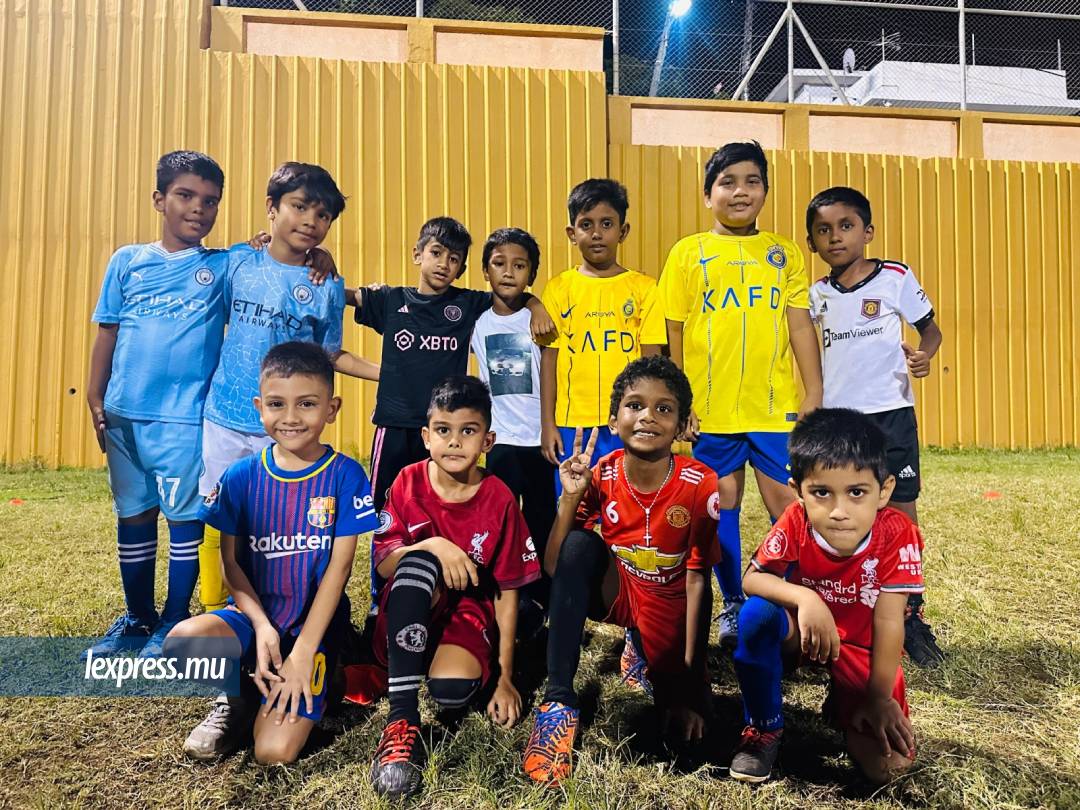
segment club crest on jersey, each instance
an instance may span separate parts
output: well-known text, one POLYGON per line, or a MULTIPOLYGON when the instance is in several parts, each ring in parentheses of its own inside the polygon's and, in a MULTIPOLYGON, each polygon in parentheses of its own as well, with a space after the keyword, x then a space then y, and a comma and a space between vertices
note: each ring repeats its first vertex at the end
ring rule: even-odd
POLYGON ((374 530, 374 534, 383 534, 390 529, 394 521, 392 514, 386 510, 379 511, 379 526, 374 530))
POLYGON ((665 553, 654 547, 648 546, 632 545, 634 546, 613 546, 612 549, 618 559, 628 567, 645 575, 655 575, 674 568, 681 564, 685 556, 685 552, 673 553, 665 553))
POLYGON ((461 320, 463 314, 461 308, 453 304, 445 306, 444 311, 444 315, 450 322, 457 322, 461 320))
POLYGON ((787 263, 787 259, 786 254, 782 246, 778 245, 774 245, 767 250, 766 258, 767 262, 774 267, 781 270, 785 268, 787 263))
POLYGON ((313 497, 309 499, 309 505, 307 513, 307 520, 310 525, 320 529, 329 527, 334 524, 336 500, 333 496, 325 496, 323 497, 313 497))
POLYGON ((707 510, 710 517, 715 520, 718 520, 720 515, 719 494, 714 491, 709 497, 707 501, 707 510))
POLYGON ((688 525, 690 521, 690 512, 686 507, 677 504, 668 508, 665 515, 668 524, 673 528, 679 529, 688 525))
POLYGON ((204 505, 208 507, 213 506, 217 500, 220 493, 220 483, 216 483, 210 493, 205 496, 204 501, 204 505))
POLYGON ((303 284, 297 284, 292 291, 292 295, 297 302, 301 304, 306 304, 312 301, 313 295, 311 288, 303 284))
POLYGON ((766 555, 773 558, 780 559, 786 554, 788 541, 785 531, 780 528, 774 528, 763 543, 763 549, 766 555))
POLYGON ((868 320, 876 319, 881 314, 881 303, 880 299, 862 299, 861 308, 861 315, 868 320))
POLYGON ((622 305, 622 312, 624 317, 628 318, 632 317, 635 311, 635 307, 634 302, 632 298, 628 298, 626 302, 622 305))
POLYGON ((484 553, 484 544, 489 536, 489 532, 485 532, 481 533, 477 532, 473 536, 470 543, 470 548, 469 555, 477 564, 485 564, 484 553))
POLYGON ((207 286, 212 285, 215 279, 215 275, 211 269, 206 267, 196 270, 194 278, 197 283, 203 286, 207 286))

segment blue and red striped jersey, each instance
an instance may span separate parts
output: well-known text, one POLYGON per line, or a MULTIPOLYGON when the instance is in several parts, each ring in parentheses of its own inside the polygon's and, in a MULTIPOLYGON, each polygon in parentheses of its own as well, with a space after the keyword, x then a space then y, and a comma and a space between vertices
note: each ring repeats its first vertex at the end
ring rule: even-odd
MULTIPOLYGON (((299 633, 331 557, 335 539, 369 532, 378 527, 369 481, 360 463, 327 447, 323 456, 311 466, 299 471, 284 471, 275 464, 272 444, 260 453, 238 461, 230 466, 200 509, 200 519, 236 539, 236 559, 257 594, 270 621, 279 633, 299 633)), ((348 602, 343 596, 338 611, 348 611, 348 602)))

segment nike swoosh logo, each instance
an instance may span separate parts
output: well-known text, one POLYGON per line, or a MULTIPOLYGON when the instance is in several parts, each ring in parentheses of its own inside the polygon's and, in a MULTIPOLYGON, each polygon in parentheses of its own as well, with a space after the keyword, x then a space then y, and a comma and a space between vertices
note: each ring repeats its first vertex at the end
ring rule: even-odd
POLYGON ((719 257, 719 254, 708 257, 703 257, 699 259, 699 263, 705 265, 709 262, 719 257))
POLYGON ((565 319, 569 317, 572 311, 576 305, 571 305, 565 312, 561 313, 561 318, 565 319))
POLYGON ((431 522, 429 521, 425 521, 417 524, 408 524, 408 530, 411 535, 414 531, 427 525, 431 522))

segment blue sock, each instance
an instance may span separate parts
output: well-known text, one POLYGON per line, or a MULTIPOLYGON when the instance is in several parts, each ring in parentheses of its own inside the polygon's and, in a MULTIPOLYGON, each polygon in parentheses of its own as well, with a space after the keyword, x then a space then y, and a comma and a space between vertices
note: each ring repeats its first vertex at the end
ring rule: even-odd
POLYGON ((783 727, 781 679, 783 674, 781 645, 788 631, 788 620, 783 608, 761 597, 750 597, 742 606, 739 616, 737 645, 733 657, 734 667, 743 697, 745 719, 746 723, 762 731, 773 731, 783 727))
POLYGON ((733 509, 720 509, 717 532, 723 560, 713 569, 725 601, 742 600, 744 597, 741 586, 742 576, 740 522, 740 508, 733 509))
POLYGON ((203 537, 204 525, 198 521, 169 524, 170 538, 167 597, 162 613, 162 621, 170 623, 181 621, 190 617, 190 602, 197 582, 199 569, 198 549, 203 537))
POLYGON ((155 521, 136 525, 117 524, 118 554, 120 571, 128 614, 141 622, 152 625, 156 622, 157 615, 154 606, 154 584, 157 538, 157 523, 155 521))

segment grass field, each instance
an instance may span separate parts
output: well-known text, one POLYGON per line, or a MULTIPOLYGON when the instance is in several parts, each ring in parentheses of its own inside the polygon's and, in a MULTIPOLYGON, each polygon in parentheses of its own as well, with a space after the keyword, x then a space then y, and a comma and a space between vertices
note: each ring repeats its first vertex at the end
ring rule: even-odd
MULTIPOLYGON (((836 735, 825 728, 816 714, 824 696, 823 677, 810 672, 785 685, 788 721, 780 774, 770 783, 751 789, 727 779, 725 767, 742 723, 737 689, 728 658, 713 656, 715 724, 699 759, 673 764, 654 738, 650 703, 621 685, 617 674, 621 635, 593 627, 578 681, 585 717, 575 779, 561 790, 533 789, 519 769, 529 722, 507 733, 495 730, 479 715, 468 715, 454 734, 435 722, 424 728, 434 746, 418 807, 508 808, 815 807, 1080 807, 1080 451, 1026 452, 927 452, 924 464, 927 491, 920 504, 927 546, 928 613, 949 658, 933 672, 906 667, 919 748, 917 765, 905 779, 876 793, 856 777, 836 735)), ((0 807, 382 807, 368 785, 367 768, 385 716, 385 703, 373 711, 351 707, 326 723, 308 753, 293 767, 262 768, 244 751, 212 767, 184 760, 181 742, 209 707, 202 699, 0 699, 0 807)), ((93 635, 107 627, 122 606, 106 477, 100 472, 21 469, 0 472, 0 635, 93 635)), ((524 698, 530 707, 542 677, 542 649, 519 651, 520 679, 532 686, 524 698)), ((761 538, 767 522, 754 493, 748 493, 743 537, 761 538)), ((366 564, 358 561, 350 589, 357 612, 365 607, 366 564)), ((164 596, 165 532, 159 546, 159 600, 164 596)))

